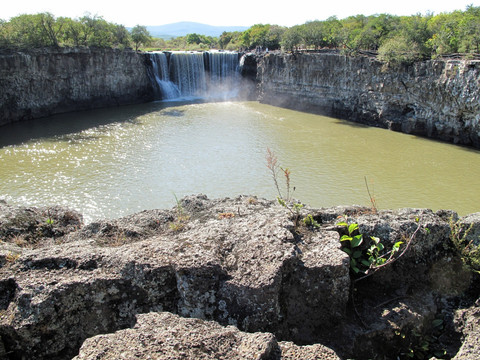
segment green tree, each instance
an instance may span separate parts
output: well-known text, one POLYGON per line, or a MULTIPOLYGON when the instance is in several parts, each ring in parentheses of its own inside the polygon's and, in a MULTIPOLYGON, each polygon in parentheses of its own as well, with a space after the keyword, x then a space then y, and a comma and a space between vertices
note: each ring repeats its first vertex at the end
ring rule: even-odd
MULTIPOLYGON (((339 24, 333 18, 331 21, 332 25, 336 25, 336 28, 333 29, 334 38, 336 39, 336 44, 332 47, 337 47, 341 44, 342 46, 352 50, 356 50, 360 47, 357 43, 369 19, 362 15, 357 15, 355 16, 351 16, 340 21, 339 20, 340 26, 335 24, 339 24)), ((332 34, 332 29, 328 32, 332 34)))
POLYGON ((83 23, 78 20, 74 20, 70 18, 66 18, 64 21, 64 36, 63 41, 66 45, 73 46, 85 46, 87 45, 85 37, 85 28, 83 23))
POLYGON ((103 19, 103 17, 94 15, 94 17, 86 16, 82 19, 86 27, 87 39, 87 45, 90 46, 106 48, 107 47, 112 47, 114 43, 114 38, 112 30, 112 25, 103 19))
POLYGON ((429 45, 437 55, 439 55, 458 52, 459 46, 459 24, 463 15, 461 11, 456 11, 449 14, 440 14, 433 17, 428 21, 428 28, 432 35, 428 41, 429 45))
POLYGON ((402 17, 399 28, 399 32, 403 34, 407 41, 415 45, 416 48, 419 52, 422 58, 430 58, 432 49, 429 39, 433 36, 428 26, 428 22, 432 16, 430 15, 423 16, 419 14, 406 17, 402 17))
POLYGON ((112 24, 111 29, 113 36, 113 42, 114 46, 117 46, 121 48, 125 48, 130 46, 130 34, 124 25, 112 24))
POLYGON ((337 18, 336 16, 332 16, 325 20, 325 36, 326 46, 333 48, 338 48, 342 42, 342 30, 343 26, 341 22, 337 18))
POLYGON ((355 46, 360 49, 369 50, 377 50, 384 41, 389 37, 392 32, 398 28, 399 18, 388 14, 381 14, 368 17, 367 22, 364 27, 355 40, 355 46))
POLYGON ((0 48, 7 48, 11 46, 10 40, 9 39, 9 25, 7 21, 0 19, 0 48))
POLYGON ((283 35, 287 28, 276 25, 270 25, 269 28, 267 32, 265 41, 264 46, 265 47, 272 50, 280 49, 281 45, 280 46, 281 40, 283 35))
POLYGON ((32 15, 23 14, 9 20, 9 31, 10 43, 15 45, 17 47, 44 47, 49 45, 48 41, 43 31, 40 14, 32 15))
POLYGON ((405 35, 399 34, 385 41, 380 47, 378 51, 378 58, 382 61, 392 64, 410 64, 420 59, 421 59, 421 53, 417 43, 410 41, 405 35))
POLYGON ((473 53, 473 52, 480 53, 480 7, 475 7, 471 5, 467 7, 467 8, 459 22, 459 36, 460 34, 459 48, 460 52, 473 53))
POLYGON ((298 50, 299 47, 303 40, 303 34, 304 26, 302 25, 298 25, 291 27, 286 30, 283 35, 281 43, 282 49, 286 51, 293 51, 298 50))
POLYGON ((256 24, 251 27, 242 33, 241 39, 242 45, 249 49, 252 49, 258 46, 263 47, 267 47, 267 35, 271 25, 256 24))
POLYGON ((64 18, 55 19, 53 15, 49 13, 43 13, 39 14, 38 13, 39 31, 41 32, 41 36, 44 40, 47 46, 51 46, 58 47, 63 37, 63 27, 65 22, 64 18))
POLYGON ((220 36, 219 41, 219 45, 221 49, 225 49, 230 42, 232 41, 233 37, 233 33, 224 31, 220 36))
POLYGON ((187 34, 186 36, 186 40, 187 44, 200 44, 202 41, 201 36, 195 33, 191 33, 193 34, 187 34))
POLYGON ((240 40, 241 35, 242 37, 242 32, 236 31, 234 32, 223 32, 218 40, 218 44, 221 49, 232 50, 237 50, 241 47, 240 40))
POLYGON ((96 30, 94 29, 98 26, 96 24, 98 20, 98 16, 93 16, 93 17, 89 14, 87 13, 81 18, 79 20, 82 25, 81 41, 81 45, 88 46, 95 46, 95 41, 92 40, 95 35, 96 30))
POLYGON ((138 51, 138 49, 140 45, 147 46, 152 42, 152 39, 149 32, 148 31, 145 26, 136 25, 131 31, 131 37, 133 42, 135 46, 135 51, 138 51))
POLYGON ((308 47, 312 47, 316 50, 322 47, 327 46, 327 42, 326 39, 328 35, 324 22, 316 20, 317 21, 313 21, 305 23, 303 27, 303 31, 302 31, 305 44, 308 47))

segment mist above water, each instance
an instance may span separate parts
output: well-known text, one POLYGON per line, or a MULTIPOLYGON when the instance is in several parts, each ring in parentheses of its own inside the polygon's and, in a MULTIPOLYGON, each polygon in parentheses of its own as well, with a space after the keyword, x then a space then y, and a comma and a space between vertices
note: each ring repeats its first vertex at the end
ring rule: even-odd
POLYGON ((236 98, 241 94, 242 82, 239 73, 240 65, 239 54, 235 52, 210 51, 208 52, 158 52, 150 53, 151 67, 148 68, 155 94, 157 100, 195 99, 194 98, 225 100, 236 98))

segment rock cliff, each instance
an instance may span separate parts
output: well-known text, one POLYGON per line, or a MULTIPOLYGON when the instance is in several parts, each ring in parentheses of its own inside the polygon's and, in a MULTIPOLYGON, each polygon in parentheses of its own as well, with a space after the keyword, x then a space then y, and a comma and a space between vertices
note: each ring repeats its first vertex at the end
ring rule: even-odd
MULTIPOLYGON (((284 53, 252 54, 242 57, 241 69, 244 79, 252 79, 256 76, 259 100, 273 105, 317 112, 394 130, 480 148, 480 60, 434 60, 402 66, 390 67, 370 57, 362 56, 350 57, 333 52, 288 54, 284 53)), ((58 113, 149 101, 153 100, 153 89, 147 73, 149 58, 135 52, 108 49, 64 48, 63 49, 0 53, 0 125, 19 120, 38 118, 58 113)))
POLYGON ((406 133, 429 137, 468 146, 480 147, 480 60, 435 60, 416 63, 412 65, 390 67, 370 57, 362 56, 351 57, 329 52, 324 53, 268 54, 258 59, 257 77, 260 100, 264 103, 320 113, 406 133))
MULTIPOLYGON (((472 359, 479 353, 478 335, 479 278, 462 265, 462 260, 451 248, 449 218, 457 219, 454 212, 411 209, 376 212, 360 207, 340 207, 324 209, 303 208, 302 216, 310 214, 319 227, 297 225, 289 212, 274 202, 245 196, 214 200, 201 195, 183 198, 180 206, 170 210, 149 210, 114 220, 105 220, 83 225, 79 213, 63 208, 19 208, 0 203, 0 326, 0 359, 97 359, 101 358, 204 359, 310 359, 367 358, 396 359, 411 350, 419 351, 426 338, 431 351, 445 351, 449 358, 472 359), (409 250, 397 261, 366 279, 359 280, 351 271, 349 256, 339 248, 342 230, 338 218, 345 215, 359 224, 362 234, 380 237, 387 248, 397 241, 412 238, 409 250)), ((477 230, 480 226, 479 216, 471 215, 463 220, 477 230)))
POLYGON ((147 75, 144 56, 131 51, 124 51, 109 49, 75 48, 61 48, 46 50, 33 50, 26 52, 0 52, 0 125, 15 121, 43 117, 58 113, 149 101, 153 100, 153 90, 147 75))

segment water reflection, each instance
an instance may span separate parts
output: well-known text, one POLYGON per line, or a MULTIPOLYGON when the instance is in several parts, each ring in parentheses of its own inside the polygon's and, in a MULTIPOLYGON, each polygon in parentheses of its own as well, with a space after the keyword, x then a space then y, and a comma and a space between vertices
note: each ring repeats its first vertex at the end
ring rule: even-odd
POLYGON ((101 129, 101 126, 122 122, 127 122, 131 124, 139 124, 138 117, 173 106, 179 106, 194 103, 200 103, 204 101, 202 99, 194 100, 171 102, 151 102, 146 104, 142 104, 84 111, 80 112, 55 115, 47 118, 23 121, 5 125, 1 127, 0 136, 0 148, 11 145, 16 145, 45 138, 50 138, 55 137, 59 139, 65 134, 74 138, 81 136, 81 132, 91 128, 97 128, 101 129))
POLYGON ((265 164, 265 153, 268 146, 276 152, 282 165, 291 169, 297 199, 316 207, 344 204, 370 204, 365 184, 366 176, 380 208, 419 207, 453 209, 463 214, 479 211, 476 200, 480 191, 480 152, 473 150, 335 119, 248 102, 190 103, 157 102, 153 103, 63 115, 2 128, 0 155, 0 196, 12 202, 34 205, 47 204, 62 204, 74 207, 81 211, 89 221, 99 217, 116 217, 144 209, 174 206, 174 192, 178 197, 194 193, 204 193, 211 197, 251 194, 274 199, 276 193, 265 164))

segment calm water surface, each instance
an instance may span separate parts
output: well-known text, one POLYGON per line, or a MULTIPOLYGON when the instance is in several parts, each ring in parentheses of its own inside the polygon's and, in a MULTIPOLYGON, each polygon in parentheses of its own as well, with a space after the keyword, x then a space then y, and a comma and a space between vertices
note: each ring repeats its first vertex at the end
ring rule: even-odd
POLYGON ((416 207, 453 209, 462 215, 480 211, 480 152, 447 144, 375 128, 370 128, 331 118, 277 108, 255 102, 184 103, 157 103, 147 104, 56 116, 51 118, 0 127, 0 197, 12 203, 31 205, 67 204, 83 213, 87 221, 105 217, 112 218, 151 208, 171 208, 175 203, 175 197, 197 193, 207 194, 210 198, 248 194, 275 199, 276 194, 265 160, 266 148, 275 150, 281 165, 292 170, 292 181, 296 188, 295 197, 312 206, 319 207, 343 204, 370 204, 364 180, 366 176, 380 208, 416 207))

